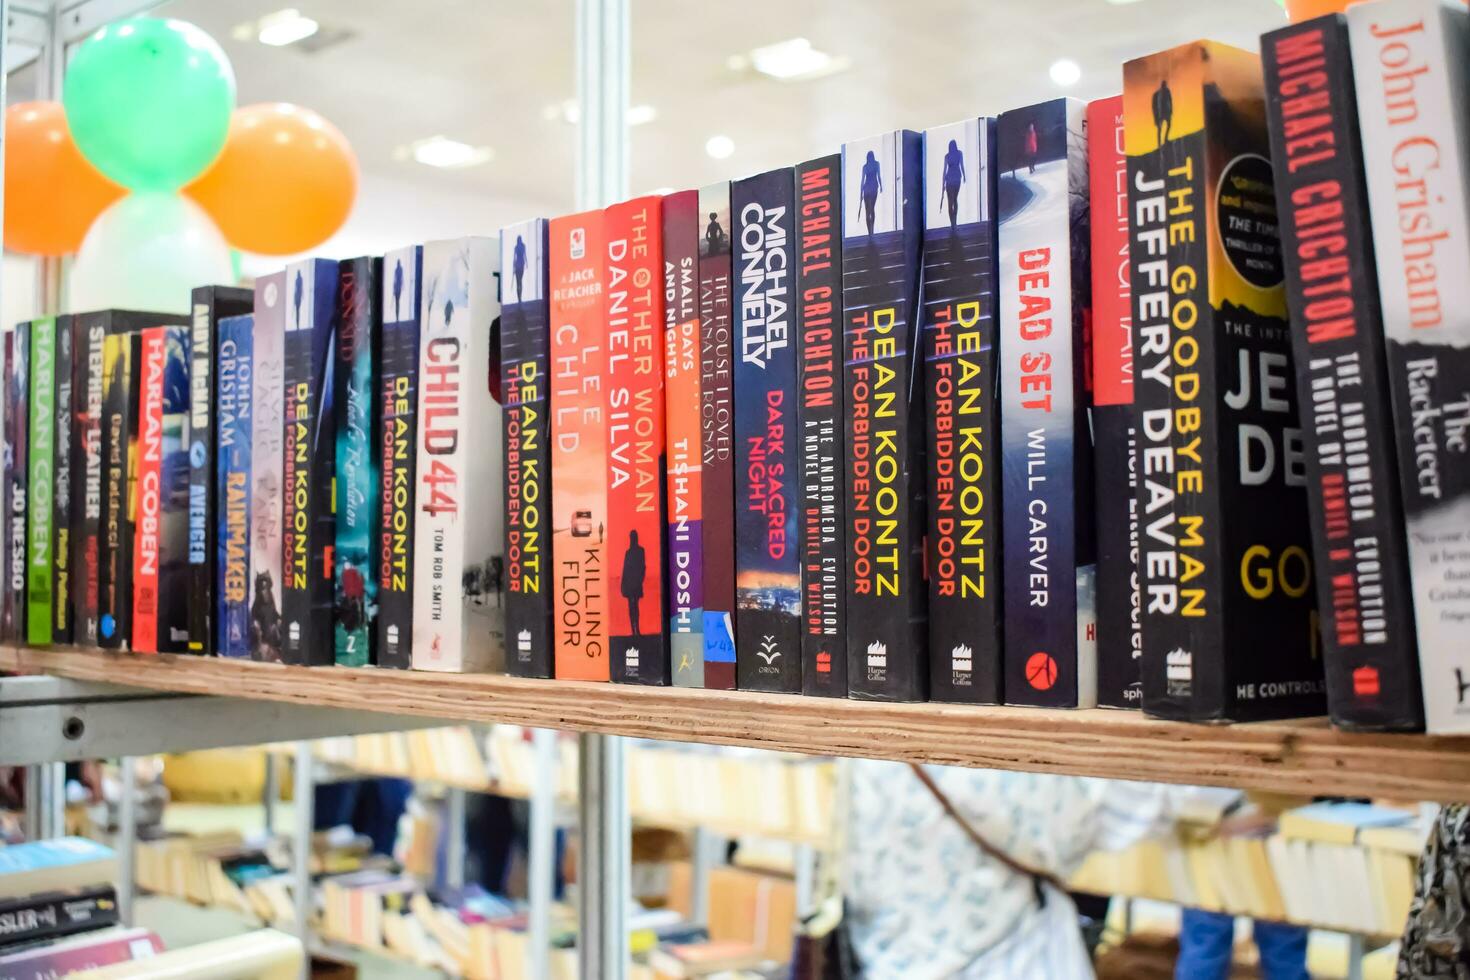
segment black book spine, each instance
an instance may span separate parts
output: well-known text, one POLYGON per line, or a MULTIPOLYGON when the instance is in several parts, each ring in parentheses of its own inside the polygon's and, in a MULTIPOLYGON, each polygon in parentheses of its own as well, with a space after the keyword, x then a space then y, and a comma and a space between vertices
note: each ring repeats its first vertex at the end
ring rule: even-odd
POLYGON ((809 695, 840 697, 848 695, 846 641, 845 467, 843 460, 844 404, 841 368, 843 332, 841 226, 841 155, 835 154, 803 163, 796 168, 799 235, 796 293, 799 298, 799 361, 797 417, 801 451, 802 692, 809 695))
POLYGON ((0 899, 0 950, 108 927, 118 924, 119 914, 114 890, 110 885, 87 889, 43 893, 8 899, 0 899))
POLYGON ((6 485, 7 507, 5 515, 7 545, 5 631, 7 638, 19 642, 25 638, 27 547, 27 501, 29 373, 29 324, 21 323, 8 333, 6 395, 6 485))
POLYGON ((100 567, 100 539, 102 487, 102 419, 103 369, 106 322, 103 314, 80 314, 73 319, 73 404, 72 513, 71 556, 75 643, 95 646, 98 642, 98 578, 100 567))
POLYGON ((411 666, 413 639, 413 588, 420 302, 421 246, 413 246, 388 253, 384 259, 379 385, 380 465, 378 583, 378 614, 375 623, 377 665, 405 670, 411 666))
POLYGON ((137 431, 137 393, 139 385, 139 335, 129 332, 112 332, 106 337, 104 350, 103 433, 103 479, 101 547, 99 567, 99 643, 106 649, 126 648, 130 640, 134 525, 130 501, 135 492, 130 458, 137 431))
POLYGON ((1262 38, 1269 128, 1283 243, 1298 398, 1303 413, 1309 505, 1330 714, 1335 725, 1357 729, 1414 730, 1424 726, 1402 500, 1397 477, 1383 329, 1346 19, 1331 15, 1273 31, 1262 38))
POLYGON ((923 360, 927 413, 927 460, 930 692, 935 701, 993 704, 1001 701, 1003 652, 1000 580, 997 360, 996 128, 995 119, 975 118, 927 130, 924 135, 926 174, 939 179, 925 188, 923 360))
POLYGON ((55 379, 54 480, 52 532, 53 566, 52 570, 53 620, 52 638, 54 643, 69 644, 74 640, 72 545, 73 478, 77 445, 73 429, 74 367, 73 316, 64 315, 57 318, 55 379))
POLYGON ((849 692, 855 698, 914 702, 927 697, 927 590, 922 579, 925 528, 925 438, 920 329, 922 213, 921 139, 917 133, 904 130, 847 143, 843 149, 843 239, 842 243, 846 436, 847 651, 849 692))

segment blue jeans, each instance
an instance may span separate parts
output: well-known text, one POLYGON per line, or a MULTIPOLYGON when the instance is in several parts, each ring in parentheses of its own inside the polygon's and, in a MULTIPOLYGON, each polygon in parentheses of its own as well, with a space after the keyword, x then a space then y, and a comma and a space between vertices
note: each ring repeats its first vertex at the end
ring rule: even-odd
MULTIPOLYGON (((1187 908, 1183 910, 1180 932, 1180 951, 1175 970, 1175 980, 1226 980, 1229 974, 1234 935, 1234 917, 1221 913, 1187 908)), ((1259 951, 1262 972, 1266 980, 1309 980, 1306 964, 1307 929, 1300 926, 1256 920, 1253 925, 1253 937, 1259 951)))

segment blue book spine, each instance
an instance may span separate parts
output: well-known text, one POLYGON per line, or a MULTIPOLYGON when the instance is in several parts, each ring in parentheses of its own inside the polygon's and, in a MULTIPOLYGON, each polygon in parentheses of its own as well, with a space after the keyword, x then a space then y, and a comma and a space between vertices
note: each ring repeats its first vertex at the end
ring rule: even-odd
POLYGON ((225 318, 219 322, 219 348, 217 388, 217 489, 218 525, 217 560, 218 632, 215 649, 223 656, 250 658, 250 501, 252 433, 252 395, 253 315, 225 318))
POLYGON ((340 267, 340 317, 337 347, 335 533, 333 559, 335 578, 335 662, 341 666, 364 666, 372 663, 372 620, 376 613, 377 582, 374 558, 378 510, 377 446, 375 416, 377 342, 381 313, 381 259, 365 257, 343 261, 340 267))

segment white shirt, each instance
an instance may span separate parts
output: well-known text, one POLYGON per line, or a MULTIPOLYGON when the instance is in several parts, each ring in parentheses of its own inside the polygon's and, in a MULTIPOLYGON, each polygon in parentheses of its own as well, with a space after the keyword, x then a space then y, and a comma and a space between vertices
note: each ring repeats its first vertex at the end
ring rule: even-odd
MULTIPOLYGON (((904 763, 856 760, 852 764, 845 893, 850 932, 866 978, 917 980, 942 977, 1069 980, 1094 976, 1079 930, 1075 907, 1066 895, 1049 890, 1045 907, 1038 906, 1032 882, 985 856, 904 763)), ((987 841, 1022 864, 1067 879, 1093 850, 1119 850, 1167 828, 1175 790, 1155 784, 932 766, 926 769, 955 806, 987 841)))

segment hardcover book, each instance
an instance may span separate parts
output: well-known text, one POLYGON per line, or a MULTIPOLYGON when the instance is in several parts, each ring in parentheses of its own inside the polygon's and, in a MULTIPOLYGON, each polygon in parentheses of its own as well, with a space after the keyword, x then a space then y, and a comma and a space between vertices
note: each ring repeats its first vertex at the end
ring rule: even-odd
POLYGON ((57 324, 56 317, 43 317, 30 322, 30 365, 29 392, 27 556, 26 594, 27 610, 27 640, 32 645, 48 645, 52 642, 54 589, 52 570, 54 559, 54 524, 57 324))
POLYGON ((99 641, 98 626, 102 482, 102 409, 104 350, 109 318, 107 313, 76 314, 71 320, 72 369, 71 470, 70 592, 73 617, 73 643, 94 647, 99 641))
POLYGON ((801 692, 801 605, 797 445, 796 440, 797 360, 793 331, 796 315, 792 270, 796 267, 794 171, 783 167, 732 183, 731 210, 734 221, 732 280, 738 271, 733 382, 739 396, 734 405, 735 464, 736 616, 737 685, 742 690, 801 692))
POLYGON ((996 125, 994 118, 972 118, 924 131, 923 376, 927 412, 928 598, 929 687, 931 700, 995 705, 1002 700, 1002 621, 1000 575, 997 354, 996 125))
POLYGON ((103 471, 98 628, 101 647, 127 649, 130 641, 133 588, 135 501, 135 447, 139 383, 139 334, 133 331, 113 330, 105 338, 102 430, 103 471))
POLYGON ((1004 686, 1006 703, 1059 707, 1091 706, 1096 700, 1095 543, 1091 437, 1085 381, 1085 335, 1090 311, 1089 220, 1085 104, 1075 99, 1057 99, 1002 114, 998 123, 998 165, 1000 315, 1004 333, 1000 346, 1002 441, 1002 538, 1005 626, 1004 686))
POLYGON ((162 653, 186 652, 188 647, 188 496, 189 460, 183 437, 189 411, 189 328, 184 326, 154 326, 141 332, 137 424, 136 499, 133 571, 132 649, 137 652, 162 653))
POLYGON ((250 504, 253 403, 253 314, 223 318, 217 322, 216 418, 218 422, 216 504, 218 514, 217 563, 217 651, 221 656, 247 658, 251 655, 250 578, 250 504))
POLYGON ((75 440, 73 434, 73 334, 74 316, 62 315, 56 319, 55 354, 55 397, 52 547, 53 643, 69 644, 73 642, 73 577, 71 565, 72 504, 75 440))
POLYGON ((216 392, 215 365, 219 356, 218 343, 219 322, 222 318, 250 314, 253 308, 253 293, 249 289, 226 286, 201 286, 192 290, 189 375, 190 399, 183 444, 188 449, 189 469, 188 502, 188 535, 187 651, 203 655, 214 652, 216 599, 214 588, 216 577, 217 506, 211 492, 216 479, 216 392))
POLYGON ((423 246, 414 245, 388 253, 383 261, 379 415, 381 430, 379 547, 377 565, 377 609, 374 650, 377 666, 404 669, 411 666, 413 643, 413 600, 414 546, 417 458, 418 367, 423 246))
POLYGON ((1267 158, 1263 80, 1258 55, 1203 40, 1129 62, 1124 70, 1125 132, 1130 193, 1135 426, 1138 439, 1143 708, 1154 715, 1191 720, 1247 720, 1317 714, 1325 708, 1322 667, 1316 651, 1302 439, 1297 419, 1272 170, 1267 158))
POLYGON ((1297 390, 1305 436, 1308 499, 1329 711, 1336 726, 1355 729, 1412 730, 1424 726, 1402 500, 1397 477, 1382 317, 1370 227, 1364 219, 1368 204, 1346 19, 1333 14, 1272 32, 1262 38, 1269 127, 1282 234, 1297 390))
POLYGON ((925 434, 921 350, 922 149, 919 133, 900 129, 843 145, 843 240, 844 376, 847 414, 846 531, 849 572, 846 611, 850 693, 863 700, 924 701, 928 692, 927 591, 923 581, 925 524, 925 434))
POLYGON ((1139 597, 1136 434, 1133 425, 1133 377, 1128 195, 1122 96, 1091 101, 1087 107, 1093 306, 1091 361, 1095 477, 1094 496, 1098 572, 1096 589, 1098 704, 1105 707, 1138 708, 1142 707, 1141 664, 1142 639, 1139 597))
POLYGON ((498 314, 499 245, 491 236, 429 242, 423 249, 418 442, 412 666, 417 669, 457 672, 499 670, 504 656, 502 487, 496 472, 502 461, 500 406, 492 399, 491 327, 498 314))
POLYGON ((673 685, 684 687, 704 687, 704 642, 702 516, 703 421, 699 412, 702 350, 699 313, 698 255, 700 232, 698 191, 686 190, 663 197, 663 249, 665 397, 670 410, 666 418, 668 586, 670 649, 673 685))
POLYGON ((7 640, 18 642, 25 640, 26 574, 26 506, 29 368, 29 324, 22 323, 5 332, 5 412, 4 421, 5 443, 4 572, 5 578, 4 603, 0 610, 0 631, 7 640))
POLYGON ((506 453, 504 473, 505 528, 507 669, 514 675, 545 678, 553 676, 551 485, 549 391, 549 316, 547 283, 548 227, 545 219, 533 219, 501 230, 501 268, 511 273, 501 281, 501 376, 503 439, 506 453))
POLYGON ((1470 15, 1462 4, 1432 0, 1385 0, 1349 10, 1348 24, 1386 346, 1388 385, 1397 435, 1398 468, 1407 525, 1408 552, 1426 725, 1432 733, 1470 732, 1470 658, 1462 626, 1470 616, 1470 547, 1470 456, 1470 276, 1470 103, 1470 15))
POLYGON ((382 258, 361 257, 340 262, 339 315, 335 372, 335 546, 330 549, 333 577, 334 602, 333 631, 335 663, 344 666, 363 666, 374 663, 372 644, 377 598, 375 559, 379 480, 377 467, 380 442, 375 403, 379 388, 376 375, 381 314, 382 258))
POLYGON ((700 236, 698 261, 700 338, 701 522, 703 629, 703 687, 730 690, 736 686, 735 613, 734 420, 733 392, 731 195, 729 181, 721 181, 699 189, 700 236))
POLYGON ((283 504, 282 560, 283 580, 281 611, 284 628, 282 657, 288 664, 329 665, 335 661, 332 551, 335 537, 333 489, 336 463, 335 352, 338 316, 339 267, 337 261, 312 259, 290 264, 285 271, 288 295, 285 329, 284 409, 282 450, 283 504))
POLYGON ((604 310, 605 217, 599 210, 553 219, 549 224, 549 255, 551 358, 552 494, 553 537, 554 663, 556 678, 596 681, 609 681, 609 604, 606 535, 607 511, 607 437, 605 421, 604 388, 608 354, 604 310))
POLYGON ((258 661, 281 662, 285 634, 280 603, 283 581, 283 428, 285 397, 285 331, 288 302, 285 270, 258 278, 254 284, 252 389, 251 400, 254 417, 251 429, 250 558, 251 581, 251 658, 258 661))
POLYGON ((800 511, 802 692, 812 696, 847 697, 846 608, 845 487, 842 349, 841 155, 835 154, 802 163, 794 169, 798 210, 798 250, 794 292, 800 297, 797 343, 799 347, 797 418, 800 450, 801 498, 800 511))
POLYGON ((608 559, 609 582, 618 588, 610 609, 611 680, 619 683, 669 684, 670 668, 665 597, 666 472, 664 410, 664 346, 662 202, 658 196, 646 196, 606 208, 606 247, 604 305, 607 331, 608 559))

